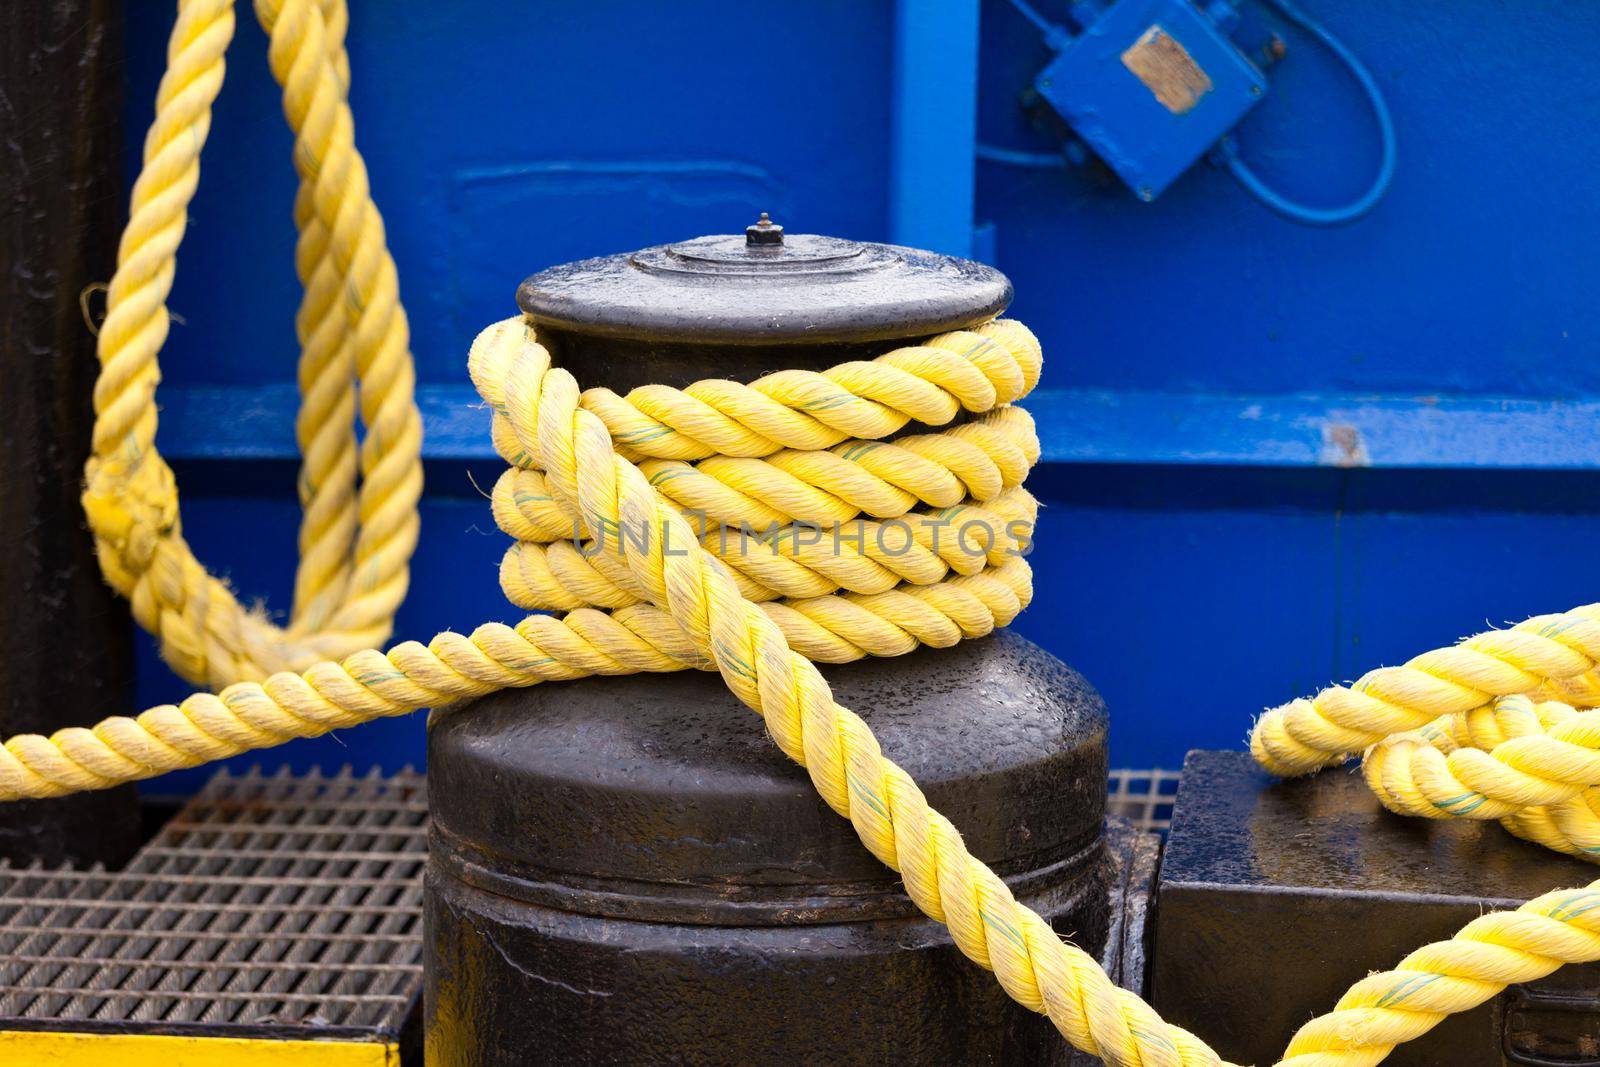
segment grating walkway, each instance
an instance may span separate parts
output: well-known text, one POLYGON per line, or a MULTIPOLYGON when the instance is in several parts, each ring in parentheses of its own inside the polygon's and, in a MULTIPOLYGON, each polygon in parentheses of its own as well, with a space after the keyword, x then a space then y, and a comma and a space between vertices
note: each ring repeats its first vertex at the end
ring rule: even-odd
POLYGON ((1125 819, 1141 830, 1165 833, 1169 829, 1181 772, 1158 769, 1115 769, 1109 772, 1107 814, 1125 819))
POLYGON ((421 988, 421 882, 426 853, 426 794, 420 774, 352 776, 348 771, 332 776, 217 775, 121 872, 0 868, 0 1029, 358 1040, 398 1044, 421 988))
MULTIPOLYGON (((0 1031, 64 1031, 82 1034, 140 1033, 381 1043, 394 1051, 413 1047, 422 955, 421 902, 428 811, 423 776, 416 774, 354 776, 347 770, 330 777, 220 773, 119 872, 0 868, 0 1031)), ((1179 775, 1171 770, 1112 770, 1108 784, 1108 811, 1147 831, 1167 829, 1179 775)))

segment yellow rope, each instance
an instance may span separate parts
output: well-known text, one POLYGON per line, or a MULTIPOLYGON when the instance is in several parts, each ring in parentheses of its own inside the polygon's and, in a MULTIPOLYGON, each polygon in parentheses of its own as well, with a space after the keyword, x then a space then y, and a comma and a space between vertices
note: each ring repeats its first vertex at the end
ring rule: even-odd
MULTIPOLYGON (((1039 916, 1016 902, 1002 880, 967 852, 955 827, 928 806, 915 782, 881 752, 868 726, 837 703, 811 660, 793 650, 781 625, 744 595, 730 569, 702 546, 695 526, 656 490, 639 467, 619 454, 607 424, 583 402, 572 375, 555 367, 527 324, 514 319, 487 329, 474 344, 468 369, 502 429, 496 436, 516 465, 541 472, 556 506, 567 508, 585 538, 608 530, 634 592, 669 614, 740 699, 762 715, 776 744, 807 771, 826 802, 852 822, 867 848, 902 875, 909 895, 925 913, 947 924, 962 952, 994 973, 1012 998, 1049 1016, 1075 1045, 1115 1063, 1216 1063, 1218 1058, 1190 1034, 1162 1022, 1137 996, 1115 988, 1087 954, 1060 939, 1039 916)), ((780 401, 784 413, 759 431, 780 446, 796 447, 791 438, 832 445, 842 433, 887 433, 906 423, 908 406, 900 390, 873 383, 869 364, 842 373, 770 375, 748 389, 780 401), (859 403, 870 390, 876 403, 859 403)), ((918 366, 922 381, 965 379, 968 369, 994 363, 1005 370, 967 400, 972 407, 1009 403, 1033 386, 1039 367, 1037 344, 1015 323, 997 322, 968 336, 951 335, 880 358, 888 367, 918 366)), ((771 446, 740 438, 752 449, 771 446)), ((690 436, 679 424, 672 435, 690 436)))
MULTIPOLYGON (((950 645, 1008 624, 1033 595, 1025 560, 1038 505, 1020 485, 1040 453, 1031 418, 1013 404, 1037 383, 1041 353, 1025 327, 1001 320, 819 373, 779 372, 753 382, 581 392, 519 319, 489 327, 474 343, 468 369, 492 412, 491 439, 511 468, 494 487, 492 513, 515 542, 501 564, 502 587, 518 607, 564 611, 376 651, 405 592, 421 485, 420 421, 395 271, 352 134, 344 0, 256 0, 295 141, 300 311, 301 558, 290 625, 280 630, 242 606, 184 545, 173 476, 155 449, 157 357, 169 325, 165 305, 234 20, 230 0, 182 0, 100 338, 95 433, 83 500, 105 572, 183 676, 223 691, 50 736, 15 736, 0 746, 0 801, 101 788, 356 723, 542 681, 641 671, 716 670, 875 855, 902 875, 908 895, 1020 1003, 1046 1014, 1075 1046, 1117 1065, 1220 1064, 1210 1048, 1110 982, 1093 960, 1016 901, 852 712, 837 705, 815 665, 950 645), (966 411, 962 426, 888 439, 913 422, 944 427, 966 411)), ((1265 714, 1251 748, 1270 771, 1302 774, 1367 749, 1366 776, 1386 805, 1412 815, 1499 818, 1516 833, 1578 855, 1600 851, 1600 719, 1554 700, 1592 705, 1600 695, 1600 604, 1479 636, 1265 714)), ((1355 986, 1334 1009, 1297 1033, 1283 1062, 1299 1067, 1370 1064, 1445 1017, 1567 962, 1600 959, 1600 882, 1488 916, 1355 986)))
POLYGON ((1507 630, 1493 630, 1470 637, 1454 647, 1428 651, 1402 666, 1373 669, 1350 687, 1329 687, 1310 700, 1297 700, 1263 714, 1252 732, 1251 751, 1264 768, 1278 775, 1298 775, 1344 760, 1393 734, 1420 728, 1443 715, 1465 712, 1487 705, 1496 697, 1538 692, 1584 692, 1593 683, 1595 666, 1600 662, 1600 604, 1590 604, 1559 615, 1537 616, 1507 630))
POLYGON ((1509 985, 1542 978, 1566 963, 1591 962, 1600 958, 1600 881, 1585 888, 1556 891, 1532 900, 1515 911, 1488 913, 1473 920, 1449 940, 1426 945, 1407 956, 1394 970, 1373 974, 1352 986, 1333 1011, 1309 1022, 1296 1033, 1280 1063, 1286 1067, 1364 1067, 1381 1062, 1396 1045, 1423 1035, 1448 1015, 1477 1007, 1509 985))
POLYGON ((415 406, 407 326, 380 216, 370 198, 364 164, 354 147, 343 40, 347 18, 342 0, 260 0, 256 10, 271 39, 269 58, 295 138, 294 162, 301 181, 294 214, 301 232, 296 265, 306 292, 297 323, 303 350, 300 375, 304 404, 296 429, 304 457, 300 490, 305 507, 293 618, 285 630, 242 606, 222 582, 207 574, 183 540, 173 475, 155 448, 157 356, 169 329, 166 302, 207 135, 234 23, 231 0, 187 0, 180 4, 157 100, 98 339, 101 372, 93 398, 97 416, 83 502, 106 578, 130 600, 137 620, 159 638, 163 655, 179 674, 210 688, 343 655, 385 640, 407 588, 409 560, 417 539, 421 481, 421 422, 415 406), (354 424, 358 409, 367 433, 357 456, 354 424))
POLYGON ((1381 803, 1396 813, 1435 819, 1462 818, 1500 821, 1511 833, 1579 858, 1600 862, 1600 788, 1600 714, 1553 701, 1535 703, 1524 695, 1498 699, 1493 706, 1441 719, 1424 730, 1393 735, 1369 750, 1363 760, 1363 774, 1381 803))

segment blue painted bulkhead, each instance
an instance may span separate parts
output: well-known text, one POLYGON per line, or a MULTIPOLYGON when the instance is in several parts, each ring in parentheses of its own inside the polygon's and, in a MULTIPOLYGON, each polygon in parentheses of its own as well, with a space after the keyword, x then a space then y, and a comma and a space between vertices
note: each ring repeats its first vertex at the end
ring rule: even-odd
MULTIPOLYGON (((972 162, 973 140, 1037 153, 1058 147, 1030 127, 1016 101, 1051 55, 1006 0, 713 3, 354 2, 350 41, 357 134, 389 232, 412 328, 428 430, 428 500, 400 637, 517 616, 495 586, 504 543, 479 492, 499 471, 463 371, 466 347, 480 326, 511 313, 516 282, 548 264, 743 226, 763 209, 793 230, 978 251, 1015 281, 1015 311, 1045 342, 1047 377, 1030 404, 1042 427, 1046 459, 1030 484, 1043 500, 1034 605, 1017 627, 1084 672, 1111 704, 1115 764, 1175 766, 1189 747, 1237 746, 1259 709, 1491 625, 1592 600, 1600 498, 1600 288, 1591 261, 1600 226, 1590 187, 1600 156, 1593 118, 1600 8, 1549 1, 1398 5, 1369 0, 1305 0, 1369 65, 1388 97, 1400 139, 1394 188, 1368 219, 1339 230, 1305 230, 1269 214, 1204 162, 1147 205, 1106 174, 972 162)), ((180 316, 164 358, 162 445, 178 467, 189 541, 245 595, 288 606, 295 539, 293 171, 262 32, 242 11, 170 307, 180 316)), ((1246 157, 1301 200, 1332 203, 1360 192, 1376 164, 1376 135, 1363 99, 1335 61, 1287 27, 1288 58, 1269 72, 1271 91, 1238 130, 1246 157)), ((241 758, 244 763, 419 764, 424 748, 420 714, 241 758)), ((127 29, 129 172, 148 120, 172 14, 167 4, 132 4, 127 29)), ((139 704, 178 699, 187 691, 140 637, 139 704)), ((206 772, 188 772, 153 788, 190 787, 206 772)))

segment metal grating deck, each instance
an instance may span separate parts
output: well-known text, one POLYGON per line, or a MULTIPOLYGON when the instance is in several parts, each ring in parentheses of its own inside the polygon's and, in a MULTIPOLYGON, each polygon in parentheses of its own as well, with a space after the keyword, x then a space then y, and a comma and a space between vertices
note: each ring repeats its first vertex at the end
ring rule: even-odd
POLYGON ((421 990, 421 906, 427 811, 424 779, 417 774, 355 776, 346 771, 333 776, 218 775, 142 848, 124 872, 12 869, 0 865, 0 1030, 48 1030, 400 1042, 421 990))
POLYGON ((1169 829, 1181 772, 1158 769, 1115 769, 1109 772, 1107 814, 1125 819, 1141 830, 1165 833, 1169 829))
MULTIPOLYGON (((146 844, 124 872, 0 868, 0 1030, 362 1041, 412 1047, 422 978, 421 905, 427 814, 424 778, 417 774, 353 776, 348 770, 332 776, 218 775, 146 844)), ((1107 810, 1144 830, 1166 830, 1179 775, 1172 771, 1118 769, 1110 773, 1107 810)))

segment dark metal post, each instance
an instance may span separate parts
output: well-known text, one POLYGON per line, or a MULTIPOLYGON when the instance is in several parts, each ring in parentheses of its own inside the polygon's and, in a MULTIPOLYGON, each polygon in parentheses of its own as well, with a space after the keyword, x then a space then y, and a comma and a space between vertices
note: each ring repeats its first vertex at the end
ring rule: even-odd
MULTIPOLYGON (((94 343, 80 314, 80 292, 111 275, 124 200, 120 169, 122 12, 119 0, 48 0, 13 6, 0 39, 0 308, 0 657, 0 734, 47 733, 68 725, 85 725, 128 706, 131 665, 129 613, 102 580, 78 500, 92 417, 90 398, 96 370, 94 343)), ((0 805, 0 859, 120 863, 139 842, 137 795, 132 786, 67 799, 0 805)))
MULTIPOLYGON (((919 914, 894 875, 872 856, 715 675, 689 671, 584 680, 492 695, 432 716, 429 741, 430 845, 425 893, 425 1042, 428 1067, 519 1067, 527 1062, 736 1065, 807 1060, 832 1065, 1032 1064, 1059 1067, 1080 1063, 1046 1021, 1007 1000, 992 978, 965 962, 943 927, 919 914)), ((1136 989, 1142 981, 1143 897, 1153 875, 1155 842, 1105 824, 1106 709, 1082 677, 1017 635, 1001 633, 950 648, 825 668, 837 699, 866 716, 885 747, 1019 896, 1136 989)), ((741 234, 716 235, 545 270, 524 282, 517 299, 554 359, 585 385, 623 390, 652 381, 683 387, 700 378, 750 379, 777 368, 822 368, 988 321, 1010 302, 1011 284, 992 268, 927 252, 787 231, 765 215, 741 234)))

